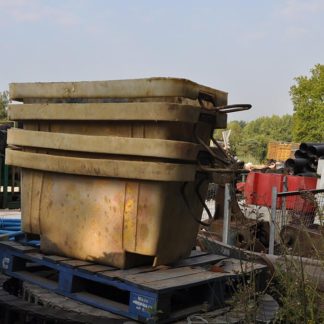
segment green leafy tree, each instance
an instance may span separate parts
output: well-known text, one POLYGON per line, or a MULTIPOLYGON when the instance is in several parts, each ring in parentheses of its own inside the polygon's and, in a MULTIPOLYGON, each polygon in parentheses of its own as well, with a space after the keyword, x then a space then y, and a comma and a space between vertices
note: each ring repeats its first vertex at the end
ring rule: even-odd
MULTIPOLYGON (((290 142, 292 139, 292 115, 285 115, 281 116, 273 115, 274 116, 261 117, 249 122, 235 121, 228 123, 227 129, 231 129, 230 141, 231 151, 241 159, 246 160, 250 160, 255 162, 259 162, 264 160, 266 156, 268 143, 273 140, 286 142, 290 142)), ((218 130, 215 135, 217 139, 221 139, 221 131, 218 130)))
MULTIPOLYGON (((225 130, 231 130, 231 132, 229 140, 231 151, 234 154, 236 154, 238 146, 240 145, 242 134, 243 128, 245 127, 246 123, 245 121, 238 121, 234 120, 236 121, 232 121, 227 124, 227 129, 225 130)), ((222 135, 222 131, 225 131, 222 129, 217 129, 214 134, 214 138, 221 141, 223 140, 222 135)))
POLYGON ((290 93, 294 107, 293 122, 293 140, 297 142, 303 142, 307 141, 316 142, 324 142, 324 65, 318 64, 311 70, 311 77, 303 76, 295 77, 296 84, 291 87, 290 93))
POLYGON ((233 121, 229 123, 228 129, 232 130, 229 138, 229 142, 231 150, 233 154, 237 154, 237 151, 239 147, 241 140, 242 133, 245 126, 245 123, 241 121, 233 121))
POLYGON ((9 101, 9 92, 7 91, 3 91, 5 92, 0 92, 0 119, 6 119, 7 115, 7 108, 9 101))
POLYGON ((285 115, 281 116, 273 115, 274 116, 260 117, 248 123, 244 128, 244 138, 248 139, 259 138, 265 138, 266 141, 273 140, 284 141, 289 142, 292 138, 291 134, 292 126, 292 115, 285 115))
POLYGON ((261 117, 248 123, 244 128, 243 132, 241 150, 237 153, 244 156, 248 155, 252 155, 257 161, 262 161, 266 158, 267 146, 269 142, 274 140, 277 141, 290 142, 292 138, 292 116, 288 115, 279 116, 273 115, 274 116, 261 117))

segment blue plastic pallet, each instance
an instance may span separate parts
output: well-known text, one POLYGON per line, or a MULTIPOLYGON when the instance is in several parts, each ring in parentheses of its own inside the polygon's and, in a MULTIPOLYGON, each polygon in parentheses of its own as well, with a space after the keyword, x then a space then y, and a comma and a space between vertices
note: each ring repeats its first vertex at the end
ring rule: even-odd
MULTIPOLYGON (((166 322, 189 315, 202 309, 206 310, 221 307, 224 303, 229 278, 237 278, 239 270, 243 266, 237 264, 237 260, 227 258, 223 256, 194 251, 190 257, 185 259, 173 266, 165 266, 154 268, 146 266, 123 270, 79 260, 58 256, 50 256, 41 254, 39 248, 11 241, 2 241, 0 245, 0 265, 2 272, 9 276, 38 285, 49 290, 81 302, 142 322, 166 322), (210 269, 213 264, 226 262, 226 272, 214 272, 210 269), (230 270, 229 264, 236 265, 236 269, 230 270)), ((255 264, 252 271, 262 272, 267 267, 255 264)))
POLYGON ((12 240, 18 237, 21 237, 25 235, 22 231, 21 233, 21 219, 19 218, 14 218, 0 217, 0 240, 12 240))

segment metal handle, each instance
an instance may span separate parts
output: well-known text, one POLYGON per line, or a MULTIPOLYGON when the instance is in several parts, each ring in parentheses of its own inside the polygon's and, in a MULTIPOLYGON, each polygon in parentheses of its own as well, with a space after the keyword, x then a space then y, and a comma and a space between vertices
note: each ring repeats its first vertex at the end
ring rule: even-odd
POLYGON ((205 108, 203 102, 203 100, 207 101, 212 103, 214 107, 216 107, 216 103, 215 98, 213 95, 203 92, 199 92, 198 97, 198 102, 199 102, 201 107, 204 108, 205 108))
POLYGON ((213 107, 212 108, 208 108, 208 110, 216 110, 220 112, 228 113, 242 111, 248 110, 252 108, 252 104, 236 104, 221 106, 217 106, 216 102, 216 98, 212 95, 208 93, 203 92, 199 92, 198 96, 198 100, 200 104, 203 109, 206 109, 203 103, 203 99, 204 100, 212 103, 213 107))
POLYGON ((194 127, 194 136, 197 142, 202 145, 209 154, 215 159, 216 159, 226 165, 232 164, 231 163, 228 159, 227 155, 224 153, 222 148, 218 145, 218 147, 222 152, 224 155, 225 159, 215 154, 208 144, 207 144, 201 139, 197 133, 197 123, 194 127))
MULTIPOLYGON (((189 182, 184 182, 181 188, 181 195, 186 206, 190 215, 193 219, 195 221, 201 225, 204 226, 209 226, 212 224, 204 222, 196 218, 194 214, 193 213, 188 200, 185 193, 185 189, 188 183, 189 182)), ((203 207, 206 211, 210 221, 211 220, 214 218, 211 213, 208 207, 205 203, 203 198, 202 198, 200 193, 199 190, 204 181, 208 180, 205 178, 204 178, 200 180, 195 189, 195 191, 198 196, 198 198, 203 207)))
POLYGON ((252 105, 250 104, 234 104, 232 105, 220 106, 216 107, 218 111, 228 113, 242 111, 251 109, 252 105))

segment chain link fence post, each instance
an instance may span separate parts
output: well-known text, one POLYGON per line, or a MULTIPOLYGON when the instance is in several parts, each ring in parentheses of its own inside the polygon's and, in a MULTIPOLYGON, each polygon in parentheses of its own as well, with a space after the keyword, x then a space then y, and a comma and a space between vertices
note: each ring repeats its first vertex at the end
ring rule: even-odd
MULTIPOLYGON (((286 224, 287 226, 287 222, 286 211, 287 213, 286 206, 286 196, 284 196, 283 195, 281 204, 282 206, 282 210, 280 224, 280 228, 283 228, 286 224)), ((283 181, 283 192, 287 192, 288 190, 287 176, 284 176, 283 181)))
POLYGON ((230 189, 231 184, 226 182, 225 187, 224 207, 223 232, 222 239, 222 241, 223 243, 227 244, 229 243, 228 240, 230 224, 231 217, 230 210, 230 202, 231 198, 230 189))
POLYGON ((274 250, 275 234, 276 219, 277 201, 277 194, 278 192, 276 187, 273 187, 272 190, 272 196, 271 213, 270 228, 269 247, 269 254, 272 255, 274 254, 274 250))

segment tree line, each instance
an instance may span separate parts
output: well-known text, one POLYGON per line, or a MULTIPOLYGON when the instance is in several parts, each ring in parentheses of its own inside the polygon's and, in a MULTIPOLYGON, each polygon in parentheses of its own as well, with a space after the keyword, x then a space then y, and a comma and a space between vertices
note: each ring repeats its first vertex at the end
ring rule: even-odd
POLYGON ((9 101, 9 92, 7 91, 2 91, 4 92, 0 92, 0 120, 3 120, 7 118, 7 108, 9 101))
MULTIPOLYGON (((270 117, 261 117, 249 122, 241 121, 233 121, 228 123, 227 129, 232 130, 229 141, 231 150, 233 154, 244 160, 250 160, 253 162, 261 162, 265 160, 267 152, 267 146, 270 141, 293 142, 324 142, 324 65, 318 64, 311 70, 311 77, 303 76, 295 77, 295 83, 290 89, 290 94, 293 104, 294 110, 293 115, 286 115, 280 116, 274 115, 270 117)), ((218 140, 222 140, 221 129, 215 132, 214 137, 218 140)))
MULTIPOLYGON (((255 162, 260 162, 265 160, 267 152, 267 146, 269 142, 275 140, 275 141, 292 142, 292 121, 293 119, 291 115, 280 116, 274 115, 270 117, 261 117, 249 122, 239 121, 232 121, 228 123, 227 129, 231 131, 229 141, 231 153, 240 159, 255 162)), ((214 135, 218 141, 222 139, 222 130, 217 130, 214 135)))

